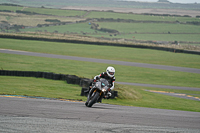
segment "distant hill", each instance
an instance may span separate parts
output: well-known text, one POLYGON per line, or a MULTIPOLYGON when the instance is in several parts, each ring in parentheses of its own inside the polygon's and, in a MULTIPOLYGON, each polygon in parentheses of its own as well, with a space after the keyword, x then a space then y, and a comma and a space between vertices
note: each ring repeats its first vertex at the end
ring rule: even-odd
POLYGON ((158 0, 158 2, 171 3, 167 0, 158 0))
POLYGON ((61 8, 73 6, 88 7, 106 7, 125 8, 140 8, 167 9, 179 9, 196 10, 200 10, 200 4, 187 4, 171 3, 167 0, 158 0, 158 2, 152 2, 154 3, 148 2, 144 2, 128 1, 110 0, 55 0, 33 0, 14 0, 10 1, 6 0, 1 0, 0 3, 1 4, 5 3, 9 4, 13 4, 25 6, 38 7, 42 7, 53 8, 61 8))

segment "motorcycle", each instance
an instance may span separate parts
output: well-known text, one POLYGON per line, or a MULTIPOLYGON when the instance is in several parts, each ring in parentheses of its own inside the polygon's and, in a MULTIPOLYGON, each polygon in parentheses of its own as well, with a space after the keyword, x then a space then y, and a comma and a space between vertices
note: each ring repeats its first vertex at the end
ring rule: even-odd
POLYGON ((102 98, 110 98, 107 96, 108 90, 110 87, 109 83, 106 79, 102 78, 101 79, 97 81, 92 84, 92 87, 89 92, 86 103, 84 104, 88 107, 92 107, 93 105, 94 104, 98 102, 101 102, 102 98))

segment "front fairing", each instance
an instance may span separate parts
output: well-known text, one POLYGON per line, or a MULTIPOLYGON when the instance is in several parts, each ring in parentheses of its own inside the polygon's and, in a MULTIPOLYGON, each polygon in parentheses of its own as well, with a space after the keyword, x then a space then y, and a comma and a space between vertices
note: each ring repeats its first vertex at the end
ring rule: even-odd
POLYGON ((109 88, 109 84, 107 80, 103 78, 101 79, 97 82, 95 83, 94 88, 96 88, 102 91, 102 90, 107 91, 109 88))

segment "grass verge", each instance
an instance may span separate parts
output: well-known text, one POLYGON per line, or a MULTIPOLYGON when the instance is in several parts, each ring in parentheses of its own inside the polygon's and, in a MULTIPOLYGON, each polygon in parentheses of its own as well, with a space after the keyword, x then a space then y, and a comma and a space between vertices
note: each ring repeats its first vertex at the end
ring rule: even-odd
POLYGON ((68 84, 64 81, 54 81, 46 79, 40 78, 35 78, 19 77, 1 76, 0 77, 0 82, 1 86, 0 90, 0 94, 18 95, 33 96, 43 97, 52 98, 62 98, 67 99, 80 100, 80 99, 84 100, 87 98, 83 97, 80 97, 81 90, 80 86, 76 85, 68 84))
POLYGON ((105 71, 106 67, 110 65, 114 66, 116 69, 116 77, 117 81, 124 82, 144 83, 148 84, 169 85, 174 86, 193 87, 200 88, 200 74, 191 73, 183 72, 179 72, 166 70, 162 70, 146 68, 135 67, 119 65, 108 64, 100 63, 89 62, 69 60, 40 57, 27 56, 10 54, 6 54, 0 53, 0 69, 11 70, 34 71, 39 71, 59 73, 65 74, 76 75, 80 77, 92 78, 96 75, 104 71, 105 71))

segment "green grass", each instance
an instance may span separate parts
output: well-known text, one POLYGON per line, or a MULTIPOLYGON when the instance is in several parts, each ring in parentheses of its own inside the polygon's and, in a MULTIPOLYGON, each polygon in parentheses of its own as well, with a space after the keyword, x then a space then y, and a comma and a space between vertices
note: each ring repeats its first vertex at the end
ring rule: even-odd
MULTIPOLYGON (((195 111, 199 112, 200 108, 200 104, 199 101, 195 101, 169 96, 164 95, 150 92, 145 91, 146 89, 159 90, 158 88, 143 87, 133 86, 123 86, 123 89, 130 92, 134 90, 139 95, 136 95, 140 98, 134 99, 122 99, 118 98, 113 100, 106 101, 106 100, 103 102, 107 103, 120 105, 133 106, 143 107, 156 108, 167 109, 176 110, 195 111), (188 106, 185 106, 186 105, 188 106)), ((192 93, 199 94, 199 92, 191 91, 189 92, 192 93)), ((162 90, 168 91, 167 89, 159 89, 162 90)), ((173 90, 171 91, 175 91, 177 90, 173 90)), ((181 92, 183 91, 178 91, 181 92)))
MULTIPOLYGON (((199 36, 200 34, 133 34, 134 35, 129 35, 130 38, 134 36, 136 40, 148 40, 163 41, 178 41, 193 42, 200 42, 200 40, 199 36)), ((196 44, 197 46, 200 45, 200 44, 196 44)), ((180 45, 183 45, 181 42, 180 45)), ((191 45, 193 44, 189 44, 187 45, 191 45)))
POLYGON ((92 78, 96 75, 104 71, 105 71, 106 67, 110 65, 114 66, 116 69, 116 81, 125 82, 143 83, 150 84, 170 85, 173 86, 180 86, 195 87, 200 88, 200 74, 181 72, 171 71, 165 70, 161 70, 146 68, 134 67, 128 66, 116 65, 100 63, 96 63, 80 61, 68 60, 60 59, 56 59, 41 57, 36 57, 19 55, 7 54, 0 53, 0 69, 11 70, 36 71, 40 71, 60 73, 65 74, 76 75, 80 77, 92 78))
POLYGON ((17 11, 15 10, 22 10, 23 8, 24 7, 16 6, 8 6, 0 5, 0 10, 9 10, 15 12, 17 11))
POLYGON ((0 94, 19 95, 35 96, 42 97, 53 98, 57 98, 72 99, 76 100, 80 99, 85 100, 87 99, 84 97, 80 97, 81 89, 81 87, 77 85, 67 84, 66 81, 54 81, 41 78, 36 78, 18 77, 0 76, 0 83, 1 85, 0 90, 0 94))
MULTIPOLYGON (((79 100, 86 101, 86 97, 82 96, 80 96, 81 91, 81 87, 77 85, 72 85, 67 83, 63 81, 58 81, 39 78, 16 77, 2 76, 0 76, 0 82, 1 86, 0 90, 0 94, 7 95, 21 95, 52 98, 66 99, 79 100)), ((113 104, 127 106, 132 106, 143 107, 156 108, 165 109, 180 110, 189 111, 200 112, 200 105, 198 101, 194 101, 185 99, 162 95, 144 91, 144 89, 155 89, 157 88, 140 87, 134 86, 120 85, 116 85, 116 90, 118 91, 119 97, 114 99, 104 100, 101 101, 104 103, 113 104)), ((190 93, 199 93, 194 91, 190 91, 190 93)))
POLYGON ((89 18, 104 18, 123 19, 129 20, 129 19, 133 20, 142 21, 163 21, 176 22, 174 21, 185 22, 200 21, 200 19, 196 18, 186 17, 181 17, 165 16, 159 16, 147 15, 143 15, 127 13, 123 13, 107 12, 103 12, 94 11, 90 12, 87 16, 84 17, 89 18))
MULTIPOLYGON (((119 38, 124 39, 130 39, 138 41, 138 40, 155 41, 170 41, 172 42, 177 41, 181 42, 179 41, 183 41, 187 44, 185 45, 190 45, 199 46, 200 44, 191 44, 187 42, 200 42, 200 40, 199 36, 200 34, 172 34, 164 33, 165 34, 159 33, 161 34, 157 33, 156 34, 146 33, 132 33, 130 34, 118 34, 115 36, 110 36, 110 34, 92 34, 94 35, 89 34, 88 36, 97 37, 102 37, 102 36, 106 38, 114 39, 116 38, 121 39, 119 38)), ((179 43, 181 46, 185 44, 182 43, 179 43)))
POLYGON ((168 33, 168 31, 172 33, 200 33, 200 27, 195 25, 191 25, 175 24, 171 24, 153 23, 128 23, 106 22, 96 22, 98 23, 100 28, 106 28, 118 30, 120 32, 126 33, 130 32, 145 33, 151 32, 152 33, 168 33))
POLYGON ((96 58, 103 59, 116 60, 134 62, 144 63, 155 64, 163 65, 176 66, 185 67, 196 68, 200 68, 200 60, 199 55, 185 54, 175 53, 162 51, 145 49, 133 48, 118 47, 108 46, 104 46, 88 45, 84 44, 64 43, 51 42, 37 41, 19 40, 11 39, 4 39, 0 38, 0 48, 11 49, 16 50, 29 51, 33 52, 46 53, 62 55, 66 55, 83 57, 96 58), (103 48, 103 52, 102 54, 102 50, 103 48))
POLYGON ((24 11, 35 12, 41 14, 46 14, 60 16, 81 16, 85 14, 87 12, 85 11, 71 10, 67 10, 55 9, 41 8, 32 8, 28 7, 30 8, 25 8, 24 11))

